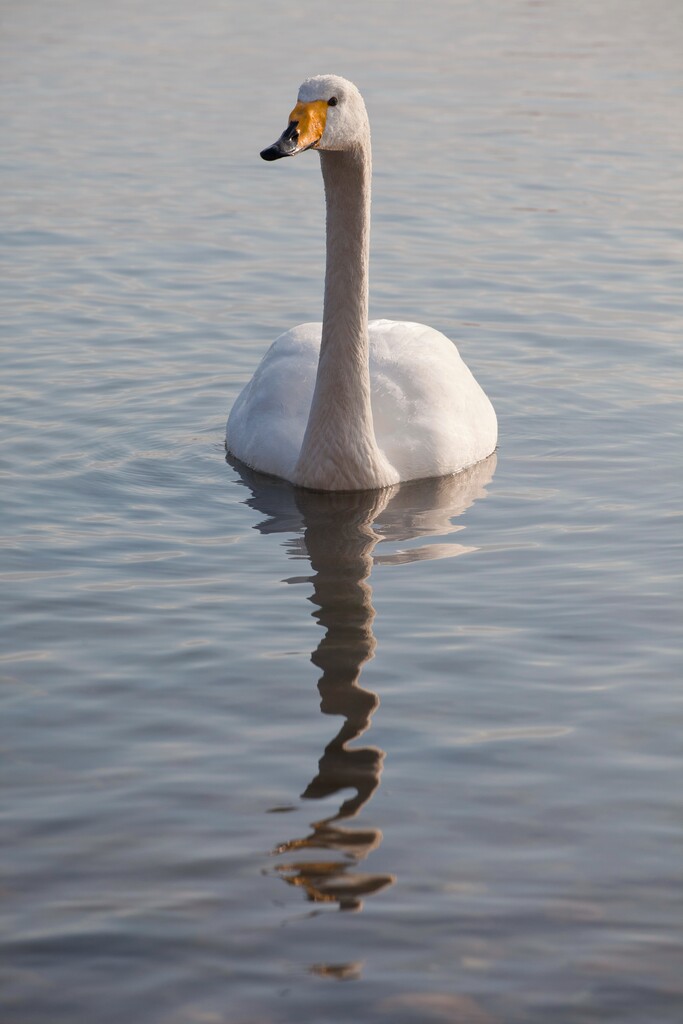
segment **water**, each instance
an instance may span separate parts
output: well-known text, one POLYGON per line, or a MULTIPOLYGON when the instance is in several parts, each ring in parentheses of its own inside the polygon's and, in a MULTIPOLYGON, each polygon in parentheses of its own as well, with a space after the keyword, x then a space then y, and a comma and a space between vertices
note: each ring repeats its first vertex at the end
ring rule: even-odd
POLYGON ((576 3, 279 4, 31 2, 6 5, 1 15, 3 336, 2 377, 3 814, 2 1018, 12 1024, 139 1021, 145 1024, 389 1021, 670 1024, 681 1019, 681 515, 683 16, 677 0, 576 3), (392 494, 326 497, 297 494, 287 485, 245 475, 225 460, 222 431, 230 404, 267 345, 284 327, 320 316, 323 249, 322 189, 315 155, 266 166, 256 154, 279 134, 304 76, 340 72, 359 83, 371 113, 375 162, 371 315, 423 320, 453 336, 496 405, 502 430, 497 456, 460 479, 412 485, 392 494))

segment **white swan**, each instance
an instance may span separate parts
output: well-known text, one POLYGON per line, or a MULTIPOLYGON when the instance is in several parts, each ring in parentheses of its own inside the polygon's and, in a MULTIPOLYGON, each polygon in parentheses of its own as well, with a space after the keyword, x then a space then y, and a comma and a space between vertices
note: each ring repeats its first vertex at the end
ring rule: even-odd
POLYGON ((383 320, 368 322, 368 267, 371 161, 369 124, 364 103, 355 85, 339 76, 313 76, 303 83, 287 128, 277 142, 260 154, 267 161, 315 148, 320 152, 327 211, 327 252, 323 323, 302 324, 277 338, 234 404, 227 423, 227 450, 248 466, 310 489, 334 491, 383 488, 404 481, 455 473, 486 458, 496 448, 497 424, 494 408, 449 339, 435 330, 421 324, 383 320))

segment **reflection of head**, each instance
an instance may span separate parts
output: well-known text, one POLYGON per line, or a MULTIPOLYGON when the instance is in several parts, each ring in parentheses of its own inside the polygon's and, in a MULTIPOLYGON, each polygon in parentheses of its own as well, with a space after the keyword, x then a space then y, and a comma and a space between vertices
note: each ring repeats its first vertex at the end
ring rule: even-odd
POLYGON ((337 903, 340 910, 360 910, 363 906, 363 898, 375 894, 393 883, 396 877, 392 875, 352 871, 353 862, 325 861, 311 861, 278 866, 277 870, 288 884, 303 888, 309 900, 319 903, 337 903))

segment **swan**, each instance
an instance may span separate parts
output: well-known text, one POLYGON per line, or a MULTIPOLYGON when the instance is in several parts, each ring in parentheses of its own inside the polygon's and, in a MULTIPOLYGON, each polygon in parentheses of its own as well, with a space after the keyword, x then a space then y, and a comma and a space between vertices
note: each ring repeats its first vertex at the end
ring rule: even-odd
POLYGON ((319 151, 326 199, 326 263, 323 322, 297 325, 277 338, 236 400, 229 415, 226 436, 227 451, 249 467, 312 490, 347 491, 385 488, 404 481, 453 474, 485 459, 497 446, 497 421, 493 406, 449 339, 436 330, 419 323, 376 320, 368 322, 368 280, 371 161, 369 121, 361 94, 351 82, 333 74, 305 79, 286 128, 276 143, 260 152, 263 160, 271 161, 312 149, 319 151))

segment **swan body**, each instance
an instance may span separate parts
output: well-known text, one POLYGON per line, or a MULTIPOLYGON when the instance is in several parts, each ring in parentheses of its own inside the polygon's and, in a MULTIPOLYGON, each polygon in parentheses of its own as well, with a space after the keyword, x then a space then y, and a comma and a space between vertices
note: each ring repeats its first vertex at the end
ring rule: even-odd
POLYGON ((306 80, 282 138, 260 155, 269 161, 314 147, 320 151, 327 207, 327 257, 323 322, 299 325, 280 336, 267 351, 252 378, 235 401, 228 420, 226 443, 229 451, 248 466, 310 489, 338 491, 382 488, 406 481, 455 473, 486 458, 496 448, 497 422, 493 407, 449 338, 422 324, 384 320, 367 321, 370 187, 370 134, 364 103, 356 87, 344 79, 329 75, 306 80))
MULTIPOLYGON (((495 420, 490 402, 448 338, 432 328, 416 323, 376 320, 369 323, 369 357, 372 409, 376 442, 390 468, 383 486, 409 480, 453 474, 475 463, 493 450, 496 442, 495 420)), ((307 323, 293 328, 277 338, 237 399, 230 414, 228 434, 233 439, 231 450, 242 462, 261 471, 293 481, 311 407, 320 353, 322 323, 307 323)), ((341 436, 338 443, 343 448, 348 438, 341 436)))

